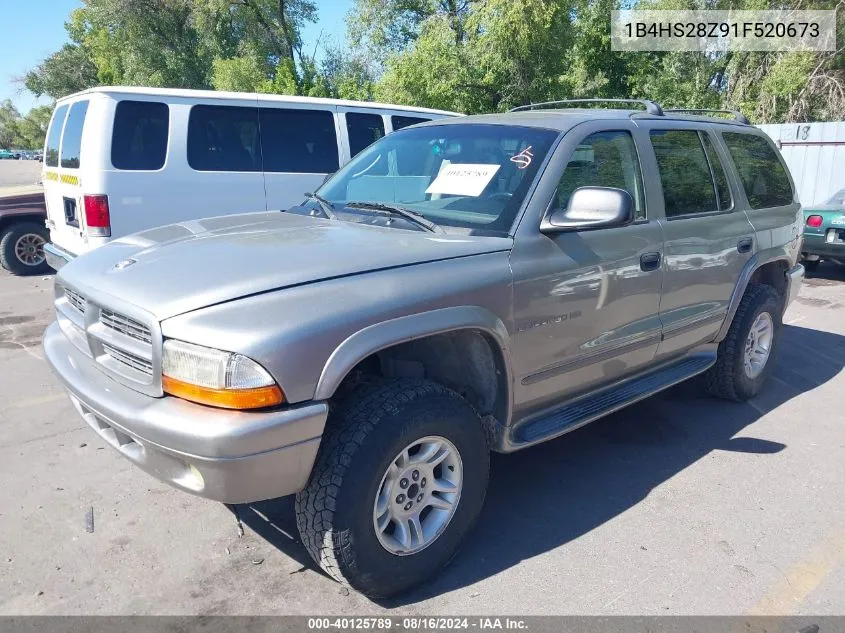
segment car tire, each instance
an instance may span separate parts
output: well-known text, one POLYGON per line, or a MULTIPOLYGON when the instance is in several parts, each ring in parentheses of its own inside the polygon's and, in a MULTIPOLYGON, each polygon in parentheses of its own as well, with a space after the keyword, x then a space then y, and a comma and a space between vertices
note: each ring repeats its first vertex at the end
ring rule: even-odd
POLYGON ((16 275, 29 275, 46 273, 52 270, 47 263, 43 251, 43 246, 49 239, 49 233, 46 227, 34 222, 19 222, 7 227, 0 240, 0 262, 1 266, 16 275), (30 251, 31 247, 37 248, 37 254, 30 251))
POLYGON ((816 271, 820 264, 821 260, 802 260, 802 264, 807 272, 812 272, 816 271))
POLYGON ((484 502, 489 474, 489 451, 479 416, 465 399, 436 382, 403 379, 380 381, 365 386, 333 408, 308 485, 296 497, 297 524, 301 539, 313 560, 331 577, 370 597, 386 597, 407 591, 433 575, 449 562, 476 521, 484 502), (424 456, 433 455, 438 444, 447 456, 429 470, 424 456), (419 530, 404 520, 405 512, 419 512, 419 530), (433 503, 443 506, 445 498, 451 498, 450 509, 434 508, 433 503), (453 487, 458 491, 447 494, 436 489, 453 487), (418 452, 413 451, 416 442, 421 446, 418 452))
POLYGON ((732 401, 743 402, 753 398, 759 392, 773 368, 782 324, 783 299, 771 286, 755 283, 748 286, 738 308, 726 337, 718 346, 717 362, 704 374, 706 388, 711 395, 732 401))

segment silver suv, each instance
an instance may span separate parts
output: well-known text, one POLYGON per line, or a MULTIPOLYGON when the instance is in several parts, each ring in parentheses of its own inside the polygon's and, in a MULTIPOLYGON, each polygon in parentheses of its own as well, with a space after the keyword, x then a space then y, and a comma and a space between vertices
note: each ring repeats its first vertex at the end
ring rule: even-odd
POLYGON ((489 451, 512 452, 558 436, 695 375, 712 395, 742 401, 757 394, 771 370, 785 308, 800 288, 801 215, 789 174, 772 142, 739 115, 730 120, 663 110, 650 101, 620 109, 569 108, 568 102, 526 107, 504 114, 445 119, 404 129, 371 145, 294 209, 180 223, 119 239, 63 267, 55 283, 56 320, 45 333, 45 352, 79 412, 102 439, 150 474, 182 490, 229 504, 295 494, 299 533, 310 555, 329 575, 373 597, 395 594, 421 582, 449 561, 479 515, 488 485, 489 451))

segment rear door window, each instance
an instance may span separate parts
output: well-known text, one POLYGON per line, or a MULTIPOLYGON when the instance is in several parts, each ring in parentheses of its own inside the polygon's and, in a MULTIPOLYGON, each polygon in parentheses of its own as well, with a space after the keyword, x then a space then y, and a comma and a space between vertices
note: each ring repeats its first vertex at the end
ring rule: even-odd
POLYGON ((396 131, 409 126, 429 121, 431 119, 416 117, 393 115, 391 119, 393 130, 396 131))
POLYGON ((115 110, 112 136, 111 161, 114 168, 122 170, 157 170, 163 168, 166 158, 169 130, 169 108, 165 103, 155 102, 123 100, 118 103, 115 110))
POLYGON ((754 134, 728 132, 722 134, 738 172, 751 208, 758 209, 782 206, 792 204, 794 196, 788 175, 773 146, 766 138, 754 134))
POLYGON ((253 107, 196 105, 192 108, 189 116, 187 145, 189 166, 199 171, 249 172, 261 171, 261 150, 259 136, 258 109, 253 107))
POLYGON ((727 210, 731 208, 732 204, 730 191, 724 169, 711 140, 707 134, 699 133, 706 152, 716 186, 716 188, 720 210, 727 210))
POLYGON ((323 110, 269 108, 260 108, 261 140, 265 172, 306 173, 330 173, 336 171, 339 166, 338 147, 333 112, 323 110))
POLYGON ((382 116, 374 114, 347 112, 345 115, 347 132, 349 140, 350 150, 350 155, 354 156, 371 144, 381 138, 385 135, 385 131, 382 116))
POLYGON ((62 137, 60 161, 61 167, 66 168, 79 168, 80 164, 80 160, 82 136, 88 105, 88 100, 74 102, 71 106, 67 116, 62 137))
POLYGON ((658 164, 658 169, 664 196, 665 214, 667 218, 718 211, 719 207, 716 195, 716 188, 702 142, 696 130, 651 130, 650 136, 658 164))
POLYGON ((61 105, 55 111, 46 138, 44 161, 45 166, 52 167, 58 167, 59 163, 59 150, 62 131, 68 108, 68 105, 61 105))

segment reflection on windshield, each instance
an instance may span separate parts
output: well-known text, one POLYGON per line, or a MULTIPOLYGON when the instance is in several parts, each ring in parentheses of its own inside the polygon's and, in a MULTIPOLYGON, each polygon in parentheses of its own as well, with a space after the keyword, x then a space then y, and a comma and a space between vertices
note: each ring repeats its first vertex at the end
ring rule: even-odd
POLYGON ((462 228, 485 233, 506 234, 510 229, 516 214, 539 168, 557 134, 551 130, 514 126, 475 124, 443 124, 403 130, 383 138, 359 154, 319 190, 321 196, 331 202, 337 212, 354 211, 344 206, 347 202, 379 203, 404 207, 441 226, 462 228))
POLYGON ((836 205, 845 207, 845 189, 842 189, 837 192, 829 199, 824 203, 827 205, 836 205))

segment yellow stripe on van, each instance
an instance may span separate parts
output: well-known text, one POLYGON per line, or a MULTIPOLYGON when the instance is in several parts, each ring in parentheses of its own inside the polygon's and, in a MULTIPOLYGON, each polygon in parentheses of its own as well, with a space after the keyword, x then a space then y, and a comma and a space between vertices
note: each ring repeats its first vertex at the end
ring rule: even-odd
POLYGON ((79 184, 79 180, 77 176, 73 175, 65 174, 60 174, 60 181, 64 184, 74 185, 75 186, 79 184))
POLYGON ((57 181, 58 181, 58 174, 55 172, 44 172, 43 178, 46 180, 57 181))

